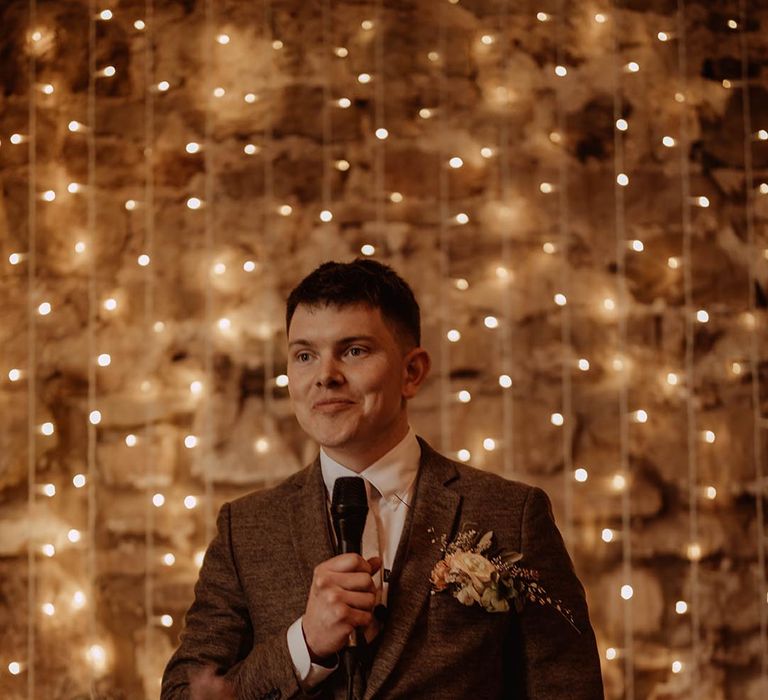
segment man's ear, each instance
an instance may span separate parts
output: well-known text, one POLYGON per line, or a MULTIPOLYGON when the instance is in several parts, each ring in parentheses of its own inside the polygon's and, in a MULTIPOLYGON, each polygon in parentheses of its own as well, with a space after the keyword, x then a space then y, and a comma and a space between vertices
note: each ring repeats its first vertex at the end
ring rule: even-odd
POLYGON ((404 398, 408 399, 413 398, 428 375, 431 367, 431 359, 427 351, 421 347, 416 347, 409 351, 403 358, 403 385, 402 394, 404 398))

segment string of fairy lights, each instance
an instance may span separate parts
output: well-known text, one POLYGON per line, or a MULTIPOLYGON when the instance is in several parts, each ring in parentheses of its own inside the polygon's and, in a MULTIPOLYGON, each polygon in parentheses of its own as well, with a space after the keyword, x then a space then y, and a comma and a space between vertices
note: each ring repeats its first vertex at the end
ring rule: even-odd
POLYGON ((618 6, 614 4, 614 20, 612 24, 611 42, 614 137, 614 218, 616 249, 618 325, 617 330, 617 355, 620 373, 618 395, 619 448, 619 475, 622 479, 621 500, 622 583, 621 596, 624 600, 623 615, 624 697, 628 700, 634 700, 634 650, 632 604, 633 590, 631 535, 631 487, 629 453, 629 369, 627 365, 627 328, 630 305, 626 273, 626 231, 624 189, 629 184, 629 176, 625 173, 624 152, 624 131, 622 95, 621 74, 622 69, 619 42, 618 6))
MULTIPOLYGON (((756 602, 759 612, 759 640, 761 680, 763 687, 768 687, 768 584, 766 580, 766 539, 763 496, 765 492, 765 473, 763 461, 763 436, 766 424, 761 407, 760 363, 761 359, 758 331, 754 326, 751 333, 748 353, 751 372, 751 393, 753 432, 752 457, 754 462, 755 490, 757 568, 756 581, 757 598, 756 602)), ((758 250, 755 231, 755 198, 758 193, 768 194, 768 184, 762 183, 759 190, 755 186, 752 149, 755 139, 766 140, 768 136, 765 131, 754 134, 752 123, 751 83, 749 69, 748 23, 747 0, 739 0, 739 43, 743 125, 744 170, 745 178, 745 220, 749 258, 749 312, 756 320, 758 311, 756 290, 758 250)))
MULTIPOLYGON (((86 238, 75 243, 75 253, 86 262, 88 304, 86 334, 87 382, 86 473, 73 475, 73 487, 86 490, 85 537, 72 527, 67 536, 85 560, 82 587, 73 598, 73 608, 88 606, 87 655, 92 693, 110 661, 109 642, 99 628, 97 613, 97 526, 99 510, 99 369, 111 364, 98 333, 100 278, 97 270, 98 206, 102 203, 97 155, 97 84, 118 74, 114 66, 98 65, 97 25, 112 19, 112 12, 88 0, 88 83, 85 122, 69 121, 69 133, 82 136, 87 151, 86 238)), ((666 262, 671 271, 681 270, 684 290, 685 352, 683 376, 669 371, 666 383, 682 389, 687 414, 688 504, 688 601, 677 600, 675 611, 689 614, 691 648, 684 663, 671 648, 671 671, 687 670, 693 695, 700 692, 701 638, 699 511, 701 498, 714 498, 714 487, 703 488, 698 464, 701 441, 715 442, 714 431, 699 431, 697 414, 695 328, 709 321, 709 313, 694 303, 694 210, 709 207, 709 199, 691 194, 686 14, 686 2, 679 0, 676 31, 659 31, 658 42, 677 41, 680 134, 664 137, 664 148, 678 147, 682 209, 682 253, 666 262)), ((612 24, 616 271, 616 299, 603 299, 603 309, 615 311, 617 347, 611 365, 618 375, 619 471, 612 481, 621 501, 622 590, 624 638, 619 651, 610 646, 605 659, 624 659, 624 698, 634 699, 636 667, 632 613, 633 585, 631 427, 649 420, 643 409, 633 410, 630 392, 632 300, 628 290, 627 254, 643 250, 641 241, 628 241, 626 192, 631 180, 626 157, 629 129, 622 82, 640 69, 636 62, 623 62, 617 2, 611 14, 594 14, 595 24, 612 24)), ((26 254, 12 253, 11 264, 27 263, 27 367, 8 378, 27 380, 27 506, 31 522, 40 505, 39 495, 54 496, 55 484, 38 484, 39 435, 50 435, 58 428, 50 421, 38 424, 39 317, 50 315, 52 305, 40 297, 41 276, 37 260, 37 205, 56 200, 54 190, 38 191, 37 93, 50 94, 54 86, 38 85, 37 51, 29 50, 29 133, 9 143, 26 142, 28 149, 28 241, 26 254)), ((557 152, 558 184, 540 183, 542 194, 556 193, 557 245, 545 244, 544 253, 558 252, 558 295, 555 299, 561 334, 561 412, 551 415, 551 423, 561 428, 566 539, 572 544, 574 523, 573 481, 586 481, 587 469, 573 469, 573 372, 590 369, 587 358, 574 358, 573 327, 580 317, 579 294, 572 280, 568 152, 557 152)), ((364 256, 386 251, 387 202, 400 203, 403 194, 386 190, 387 140, 405 138, 387 122, 385 5, 377 0, 371 19, 362 19, 360 45, 334 46, 332 0, 322 0, 323 53, 326 66, 372 43, 373 70, 353 77, 362 93, 371 82, 373 139, 366 135, 373 158, 374 235, 360 248, 364 256)), ((462 203, 451 181, 470 156, 451 143, 448 46, 453 0, 439 14, 436 45, 428 52, 437 100, 419 107, 419 124, 442 132, 436 177, 439 216, 438 237, 440 279, 461 292, 469 288, 470 280, 452 278, 452 238, 470 215, 455 210, 462 203)), ((138 264, 142 267, 144 300, 143 319, 150 344, 164 325, 155 319, 155 191, 155 99, 171 86, 155 75, 155 10, 153 0, 144 0, 144 17, 132 23, 144 41, 144 195, 141 204, 129 199, 124 206, 129 212, 143 205, 144 241, 138 264)), ((187 208, 201 209, 204 256, 218 276, 216 200, 217 152, 214 106, 216 70, 213 51, 230 43, 211 0, 205 2, 202 46, 206 106, 204 127, 195 144, 203 156, 203 197, 188 197, 187 208)), ((502 416, 503 474, 512 476, 518 466, 514 446, 514 336, 512 300, 513 238, 505 221, 496 271, 500 321, 487 315, 485 328, 500 328, 493 341, 498 360, 502 416)), ((756 486, 757 548, 762 677, 768 676, 768 657, 763 504, 760 495, 764 479, 758 338, 757 255, 750 255, 749 354, 754 422, 753 454, 756 486)), ((206 542, 213 533, 214 491, 211 468, 215 440, 213 422, 216 286, 205 284, 202 382, 196 379, 189 387, 193 396, 203 394, 201 439, 188 434, 184 446, 202 448, 193 453, 203 480, 206 542)), ((152 405, 148 400, 141 429, 146 480, 144 601, 147 657, 154 651, 157 625, 173 626, 170 614, 155 615, 157 578, 156 510, 166 501, 158 489, 152 405)), ((272 3, 262 3, 266 39, 274 49, 265 81, 267 118, 260 149, 264 171, 264 201, 261 233, 265 252, 272 253, 273 216, 289 216, 295 208, 275 197, 273 103, 282 37, 273 27, 272 3)), ((27 695, 35 698, 41 669, 39 614, 52 615, 57 607, 43 595, 47 584, 39 556, 51 557, 57 548, 30 535, 27 547, 27 658, 12 661, 14 671, 26 671, 27 695)), ((450 295, 440 294, 437 302, 440 325, 439 365, 440 439, 442 451, 473 462, 470 450, 456 442, 455 407, 472 399, 469 390, 452 386, 450 348, 462 335, 452 324, 450 295)), ((760 133, 752 127, 749 99, 747 3, 741 0, 737 27, 741 43, 747 248, 758 252, 755 197, 765 193, 756 185, 751 150, 760 133)), ((335 152, 331 111, 351 107, 351 99, 335 93, 332 70, 326 69, 323 85, 321 223, 334 220, 334 170, 349 170, 348 154, 335 152)), ((509 120, 502 116, 496 126, 497 162, 489 168, 493 195, 508 205, 514 197, 509 120)), ((578 73, 567 64, 565 32, 570 20, 563 0, 553 16, 539 11, 535 21, 550 22, 557 49, 555 76, 572 80, 578 73)), ((285 377, 274 377, 275 337, 271 332, 264 335, 264 449, 269 449, 274 385, 285 386, 285 377)), ((483 35, 479 42, 488 47, 494 43, 505 84, 511 80, 508 63, 511 51, 507 33, 509 2, 505 0, 496 19, 498 36, 483 35)), ((565 81, 555 82, 556 131, 548 136, 556 147, 566 138, 565 81)), ((29 0, 30 45, 37 42, 37 0, 29 0)), ((488 452, 498 446, 490 436, 482 442, 488 452)), ((192 494, 184 499, 189 510, 199 503, 192 494)), ((166 551, 162 562, 170 567, 176 555, 166 551)), ((493 149, 483 147, 482 163, 494 155, 493 149)), ((136 435, 126 435, 126 447, 136 445, 136 435)), ((72 182, 68 188, 72 194, 82 187, 72 182)))
MULTIPOLYGON (((688 670, 695 698, 699 685, 700 619, 699 587, 698 503, 699 499, 698 478, 698 443, 697 439, 695 345, 695 319, 693 293, 692 227, 690 186, 688 115, 685 98, 680 103, 679 157, 680 161, 682 229, 683 234, 682 255, 684 298, 685 351, 686 413, 686 429, 688 470, 689 548, 688 546, 690 603, 688 607, 691 629, 691 656, 688 670)), ((679 94, 685 97, 687 93, 687 52, 686 9, 684 0, 678 0, 677 27, 679 94)))

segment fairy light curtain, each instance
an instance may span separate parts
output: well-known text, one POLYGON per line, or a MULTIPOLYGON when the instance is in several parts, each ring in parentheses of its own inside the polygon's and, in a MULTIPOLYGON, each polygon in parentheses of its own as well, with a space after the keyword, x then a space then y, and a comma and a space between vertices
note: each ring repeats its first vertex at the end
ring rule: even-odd
POLYGON ((764 508, 766 293, 768 190, 767 10, 745 0, 717 5, 687 0, 646 8, 613 2, 415 0, 411 4, 204 0, 184 6, 159 0, 53 3, 13 0, 0 9, 3 90, 0 100, 0 284, 6 296, 0 333, 2 622, 0 695, 11 698, 56 697, 56 688, 151 697, 174 644, 220 503, 292 474, 314 454, 289 411, 281 299, 300 277, 322 260, 364 255, 392 263, 412 282, 423 306, 425 342, 436 358, 433 376, 412 411, 416 430, 456 459, 546 488, 589 596, 609 697, 762 697, 768 678, 764 508))

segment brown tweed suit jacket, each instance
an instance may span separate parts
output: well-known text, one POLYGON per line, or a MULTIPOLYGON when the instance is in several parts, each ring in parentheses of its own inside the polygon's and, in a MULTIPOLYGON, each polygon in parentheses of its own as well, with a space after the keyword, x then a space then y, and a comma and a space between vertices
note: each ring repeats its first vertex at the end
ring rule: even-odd
MULTIPOLYGON (((602 700, 603 696, 599 659, 584 594, 553 519, 549 500, 543 491, 456 463, 439 455, 420 439, 422 453, 418 480, 390 580, 388 618, 369 666, 364 700, 437 698, 450 699, 602 700), (488 613, 476 606, 464 607, 447 592, 430 595, 430 571, 440 557, 440 534, 451 537, 464 525, 493 530, 501 548, 524 553, 520 564, 540 571, 542 585, 573 611, 580 633, 549 607, 528 604, 521 613, 488 613)), ((304 612, 314 567, 334 554, 326 510, 326 493, 318 460, 273 489, 254 493, 221 507, 217 534, 206 554, 179 647, 166 667, 162 685, 162 700, 190 698, 188 675, 203 665, 212 666, 232 683, 237 699, 305 698, 294 672, 286 640, 287 627, 304 612)), ((334 673, 312 697, 344 699, 342 672, 334 673)))

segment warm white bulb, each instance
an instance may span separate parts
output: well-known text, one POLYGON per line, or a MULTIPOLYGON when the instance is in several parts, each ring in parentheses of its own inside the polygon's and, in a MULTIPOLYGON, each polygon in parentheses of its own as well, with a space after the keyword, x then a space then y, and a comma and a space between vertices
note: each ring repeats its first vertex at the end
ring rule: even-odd
POLYGON ((633 594, 633 589, 631 585, 626 584, 621 587, 621 596, 624 600, 628 600, 632 598, 633 594))
POLYGON ((554 187, 552 183, 546 182, 541 182, 539 186, 540 191, 545 194, 549 194, 554 191, 554 187))
POLYGON ((439 53, 436 51, 432 51, 428 52, 427 57, 430 62, 435 62, 439 61, 440 57, 439 53))
POLYGON ((467 390, 462 390, 457 393, 457 397, 459 401, 463 403, 467 403, 471 401, 471 393, 467 390))
POLYGON ((556 426, 562 426, 564 423, 564 419, 563 414, 555 412, 557 413, 552 413, 550 419, 552 424, 556 426))
POLYGON ((491 158, 494 154, 494 152, 492 148, 488 147, 485 147, 481 148, 480 153, 482 157, 487 159, 491 158))
POLYGON ((561 293, 558 293, 554 295, 554 299, 555 303, 559 306, 565 306, 567 303, 567 299, 565 295, 561 293))
POLYGON ((485 438, 483 441, 483 445, 484 449, 488 451, 492 451, 496 449, 496 441, 492 438, 485 438))
POLYGON ((624 173, 619 173, 616 179, 617 183, 621 186, 627 186, 629 183, 629 177, 624 173))
POLYGON ((669 38, 669 34, 665 32, 661 31, 657 33, 657 37, 659 41, 666 42, 669 38))
POLYGON ((370 74, 366 73, 360 73, 357 78, 360 83, 362 84, 366 84, 370 82, 372 78, 370 74))
POLYGON ((20 263, 22 259, 22 256, 18 253, 11 253, 9 256, 8 260, 11 265, 16 265, 20 263))
POLYGON ((710 205, 710 200, 705 196, 700 196, 695 199, 697 200, 696 201, 697 205, 703 208, 708 208, 710 205))
POLYGON ((716 440, 716 434, 711 430, 705 430, 703 433, 703 437, 705 441, 706 442, 711 444, 715 442, 716 440))
POLYGON ((559 77, 565 77, 567 74, 567 68, 563 66, 559 65, 555 67, 555 74, 559 77))
POLYGON ((709 486, 707 487, 706 488, 706 496, 709 500, 713 500, 716 498, 717 494, 717 489, 713 486, 709 486))
POLYGON ((619 491, 623 490, 626 485, 626 478, 621 474, 616 474, 612 479, 611 485, 614 490, 619 491))
POLYGON ((100 423, 102 418, 102 413, 98 410, 92 410, 89 415, 89 420, 91 424, 96 425, 100 423))
POLYGON ((116 69, 114 66, 108 65, 110 66, 106 66, 102 71, 102 74, 106 77, 113 77, 116 73, 116 69))
POLYGON ((230 36, 225 33, 221 33, 216 37, 216 41, 221 45, 226 45, 231 42, 230 41, 230 36))
POLYGON ((607 19, 605 15, 601 13, 598 13, 594 15, 594 19, 596 23, 602 24, 606 22, 606 18, 607 19))
POLYGON ((102 367, 108 367, 111 363, 111 356, 106 353, 102 353, 97 357, 97 361, 98 365, 102 367))
POLYGON ((279 50, 283 48, 284 44, 281 40, 277 39, 279 40, 274 40, 272 43, 272 48, 275 50, 279 50))
POLYGON ((254 144, 248 143, 250 144, 246 144, 243 148, 244 153, 248 155, 252 155, 258 153, 259 149, 255 144, 254 144))
POLYGON ((53 603, 47 602, 41 605, 41 611, 47 616, 53 616, 55 613, 55 607, 53 603))
POLYGON ((469 450, 465 449, 460 449, 457 453, 457 458, 463 462, 467 462, 471 458, 471 454, 469 450))
POLYGON ((220 331, 227 331, 231 330, 231 320, 227 318, 221 318, 217 321, 217 325, 220 331))
POLYGON ((142 31, 146 26, 144 21, 139 19, 140 20, 136 20, 133 24, 134 28, 140 31, 142 31))
POLYGON ((195 564, 199 569, 202 565, 204 560, 205 554, 205 550, 197 550, 194 555, 194 560, 195 564))
POLYGON ((675 257, 669 257, 667 261, 668 266, 672 269, 678 269, 680 264, 679 258, 675 257))
POLYGON ((633 413, 633 421, 640 423, 646 423, 648 419, 648 415, 645 410, 639 409, 633 413))
POLYGON ((615 310, 616 305, 615 301, 611 298, 605 298, 603 301, 603 308, 607 311, 611 311, 615 310))
POLYGON ((219 98, 223 97, 226 93, 226 91, 223 87, 217 86, 219 87, 214 88, 213 93, 214 97, 219 98))
POLYGON ((588 371, 590 368, 590 363, 588 359, 584 358, 580 358, 578 361, 578 366, 581 371, 588 371))
POLYGON ((160 618, 160 622, 163 627, 171 627, 173 624, 173 617, 168 614, 163 614, 160 618))
POLYGON ((73 476, 72 482, 74 487, 79 489, 84 487, 87 483, 86 476, 82 474, 77 474, 73 476))
POLYGON ((703 309, 697 310, 696 317, 697 321, 701 323, 707 323, 709 320, 709 315, 707 311, 703 309))
POLYGON ((174 554, 170 552, 168 552, 163 555, 162 560, 165 566, 171 566, 175 564, 176 558, 174 554))
POLYGON ((499 322, 497 318, 493 316, 486 316, 484 319, 484 324, 487 328, 491 329, 495 329, 499 327, 499 322))
POLYGON ((494 37, 486 34, 481 37, 481 43, 488 46, 494 43, 494 37))
POLYGON ((333 217, 332 211, 328 210, 323 210, 322 212, 321 210, 319 217, 322 221, 327 223, 331 221, 332 221, 333 217))
POLYGON ((761 183, 759 186, 758 191, 759 189, 760 194, 768 194, 768 183, 761 183))
POLYGON ((9 380, 12 382, 18 381, 22 375, 21 371, 17 368, 13 368, 9 370, 8 375, 9 380))
POLYGON ((99 18, 106 21, 110 20, 113 16, 112 10, 106 9, 102 10, 99 14, 99 18))
POLYGON ((252 104, 256 102, 258 98, 256 94, 250 92, 245 94, 243 98, 246 103, 248 104, 252 104))
POLYGON ((549 13, 539 11, 536 16, 538 21, 543 22, 549 21, 550 17, 549 13))
POLYGON ((457 342, 461 339, 461 334, 459 330, 455 329, 450 329, 446 335, 447 339, 451 342, 457 342))
POLYGON ((631 249, 636 252, 644 252, 644 243, 640 240, 635 239, 630 242, 631 249))
POLYGON ((161 507, 165 502, 165 498, 163 494, 159 493, 155 493, 152 498, 152 502, 155 507, 161 507))
POLYGON ((168 91, 170 87, 170 83, 167 81, 162 81, 157 84, 157 87, 158 91, 163 92, 168 91))
POLYGON ((421 108, 419 111, 419 116, 423 119, 427 119, 431 118, 433 114, 432 112, 433 111, 428 108, 421 108))
POLYGON ((116 299, 110 297, 104 300, 103 305, 104 309, 109 311, 113 311, 117 309, 118 303, 116 299))
POLYGON ((42 302, 38 307, 38 313, 43 316, 49 315, 51 313, 52 307, 49 302, 42 302))
POLYGON ((733 19, 729 19, 727 22, 727 26, 732 29, 737 29, 738 25, 737 21, 733 19))
POLYGON ((499 385, 503 388, 510 388, 512 385, 512 380, 510 376, 505 374, 499 375, 499 385))
POLYGON ((346 58, 348 56, 349 52, 347 48, 343 47, 338 47, 334 48, 334 54, 338 57, 342 58, 346 58))
POLYGON ((350 162, 344 159, 340 159, 335 162, 335 167, 340 171, 344 172, 350 169, 350 162))
POLYGON ((579 468, 574 471, 574 479, 581 483, 586 482, 588 478, 588 471, 584 468, 579 468))
POLYGON ((614 531, 608 528, 604 528, 601 533, 601 539, 607 543, 613 541, 614 537, 614 531))
POLYGON ((469 287, 469 283, 466 279, 462 278, 457 278, 454 283, 457 289, 461 291, 466 291, 469 287))
POLYGON ((460 225, 464 225, 468 223, 469 222, 469 218, 468 214, 467 214, 463 212, 459 213, 454 217, 456 222, 460 225))
POLYGON ((461 157, 455 156, 450 158, 449 162, 449 166, 454 169, 457 169, 462 167, 464 163, 461 157))
POLYGON ((128 434, 125 438, 125 442, 126 446, 130 447, 134 447, 137 443, 137 436, 133 434, 128 434))
POLYGON ((84 592, 78 590, 74 592, 71 602, 72 607, 76 609, 81 609, 85 606, 86 602, 86 597, 84 592))
POLYGON ((396 203, 400 203, 404 200, 402 193, 398 192, 392 192, 389 197, 391 202, 396 203))
POLYGON ((673 137, 669 136, 664 136, 662 139, 662 143, 665 147, 670 148, 674 147, 676 145, 676 141, 673 137))
POLYGON ((194 141, 186 144, 185 150, 189 153, 192 154, 196 153, 200 151, 200 144, 194 141))
POLYGON ((632 61, 628 63, 627 62, 626 68, 628 71, 634 73, 639 72, 640 68, 639 64, 636 62, 632 61))
POLYGON ((195 435, 187 435, 184 439, 184 444, 186 448, 191 449, 197 446, 198 440, 195 435))
POLYGON ((380 140, 386 140, 388 137, 389 133, 387 129, 385 128, 378 128, 375 132, 376 137, 380 140))
POLYGON ((197 210, 202 206, 202 202, 199 198, 195 197, 191 197, 187 199, 186 205, 189 209, 193 210, 197 210))
POLYGON ((41 550, 42 554, 50 558, 54 556, 56 552, 55 545, 48 543, 41 545, 41 550))
POLYGON ((198 395, 202 393, 203 389, 203 384, 200 380, 195 380, 190 383, 189 387, 190 391, 193 395, 198 395))
POLYGON ((78 543, 81 539, 81 534, 79 530, 73 528, 69 530, 67 535, 68 539, 71 543, 78 543))
POLYGON ((88 649, 86 655, 88 661, 96 671, 103 671, 106 667, 106 652, 102 646, 98 644, 93 644, 88 649))
MULTIPOLYGON (((50 422, 43 422, 40 427, 40 431, 43 435, 48 436, 52 435, 55 431, 54 423, 50 422)), ((51 495, 55 494, 55 487, 51 484, 47 485, 53 488, 53 493, 49 494, 46 491, 46 495, 51 495)))
POLYGON ((254 441, 254 448, 257 453, 262 454, 266 454, 269 450, 270 445, 268 439, 264 437, 260 437, 254 441))
POLYGON ((278 211, 281 216, 286 216, 284 217, 290 216, 293 210, 291 206, 287 204, 284 204, 279 207, 278 211))
POLYGON ((198 502, 196 497, 192 495, 189 495, 184 498, 184 506, 188 509, 192 509, 196 507, 198 502))
POLYGON ((51 84, 43 84, 41 87, 42 92, 47 95, 52 95, 55 91, 55 87, 51 84))
POLYGON ((555 253, 556 251, 556 247, 553 243, 549 242, 545 242, 542 246, 542 247, 543 252, 550 255, 555 253))
POLYGON ((280 374, 275 379, 275 384, 279 387, 283 388, 288 386, 289 382, 289 377, 284 374, 280 374))
POLYGON ((618 653, 616 649, 612 647, 608 647, 606 650, 605 655, 606 659, 610 661, 610 660, 614 660, 618 657, 618 653))
MULTIPOLYGON (((17 133, 13 133, 9 138, 10 144, 17 145, 23 142, 24 139, 23 136, 17 133)), ((70 130, 75 131, 71 127, 72 124, 77 124, 77 122, 70 122, 70 130)))
POLYGON ((373 21, 369 20, 363 20, 361 23, 361 28, 366 31, 371 31, 369 30, 373 29, 374 25, 373 21))
POLYGON ((42 491, 45 496, 49 497, 53 497, 56 493, 56 489, 55 485, 51 483, 48 483, 43 486, 42 491))
POLYGON ((627 120, 621 118, 617 120, 615 124, 617 129, 621 131, 627 131, 629 126, 627 120))
POLYGON ((56 194, 54 190, 48 190, 44 192, 43 191, 42 197, 44 201, 51 202, 55 200, 56 198, 56 194))
POLYGON ((369 244, 363 244, 365 245, 361 246, 360 250, 363 255, 370 256, 374 255, 375 251, 375 247, 373 245, 369 244))
POLYGON ((8 670, 11 675, 17 675, 21 673, 21 664, 17 661, 11 661, 8 665, 8 670))
POLYGON ((351 105, 351 101, 350 99, 346 97, 342 97, 337 100, 337 104, 340 108, 345 109, 349 108, 351 105))
POLYGON ((690 543, 687 547, 686 553, 688 558, 693 561, 697 561, 701 559, 702 553, 702 549, 699 543, 690 543))
POLYGON ((676 674, 681 672, 683 668, 683 666, 682 662, 678 660, 674 660, 672 663, 671 668, 672 672, 676 674))
POLYGON ((257 267, 255 261, 249 260, 248 260, 243 263, 243 270, 246 272, 253 272, 256 268, 257 267))

